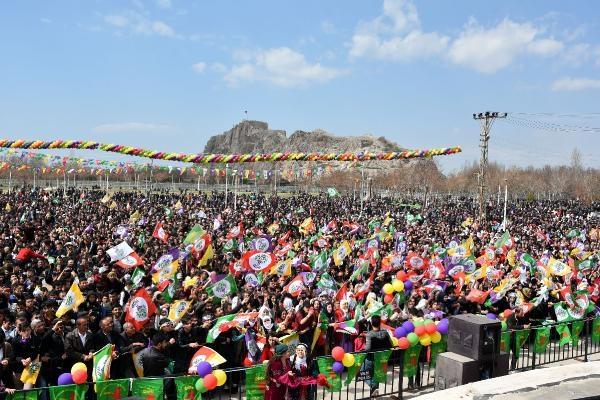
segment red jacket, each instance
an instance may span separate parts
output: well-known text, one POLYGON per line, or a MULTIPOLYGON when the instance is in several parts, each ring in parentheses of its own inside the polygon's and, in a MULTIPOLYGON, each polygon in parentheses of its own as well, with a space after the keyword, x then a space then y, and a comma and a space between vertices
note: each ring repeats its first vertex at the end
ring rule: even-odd
POLYGON ((34 258, 47 259, 42 255, 37 253, 26 247, 20 250, 15 258, 17 260, 22 262, 26 262, 34 258))

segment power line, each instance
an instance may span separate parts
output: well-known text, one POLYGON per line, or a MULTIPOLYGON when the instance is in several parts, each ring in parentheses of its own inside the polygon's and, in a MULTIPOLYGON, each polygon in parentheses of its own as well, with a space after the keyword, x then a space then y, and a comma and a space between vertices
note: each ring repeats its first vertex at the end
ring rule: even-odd
POLYGON ((589 133, 600 133, 600 127, 581 126, 573 125, 563 124, 532 119, 509 116, 506 120, 506 122, 514 125, 538 130, 555 132, 574 133, 578 133, 582 132, 589 133))

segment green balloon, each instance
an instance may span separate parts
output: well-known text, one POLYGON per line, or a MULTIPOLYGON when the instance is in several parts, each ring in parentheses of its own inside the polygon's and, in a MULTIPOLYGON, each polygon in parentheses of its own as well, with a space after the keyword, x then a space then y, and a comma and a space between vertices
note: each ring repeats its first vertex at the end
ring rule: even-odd
POLYGON ((508 327, 505 321, 502 321, 501 323, 501 327, 502 331, 506 331, 508 327))
POLYGON ((418 335, 413 332, 410 332, 406 337, 410 344, 413 345, 417 344, 419 342, 419 338, 418 335))
POLYGON ((423 325, 427 325, 431 323, 432 323, 434 322, 430 319, 426 319, 423 321, 423 325))
POLYGON ((413 324, 415 327, 424 325, 424 322, 420 320, 412 320, 413 324))
POLYGON ((200 378, 196 381, 195 386, 196 390, 201 393, 204 393, 208 391, 206 387, 204 385, 203 378, 200 378))

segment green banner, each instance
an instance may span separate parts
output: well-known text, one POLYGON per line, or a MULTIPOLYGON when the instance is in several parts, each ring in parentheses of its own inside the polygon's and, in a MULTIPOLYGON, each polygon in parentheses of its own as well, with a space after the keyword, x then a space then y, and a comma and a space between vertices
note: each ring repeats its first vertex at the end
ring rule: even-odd
POLYGON ((592 330, 592 342, 596 344, 600 343, 600 317, 596 317, 593 321, 592 330))
POLYGON ((84 384, 78 385, 73 384, 71 385, 53 386, 49 388, 50 392, 50 396, 51 400, 85 400, 86 393, 88 388, 88 384, 84 384))
POLYGON ((437 356, 441 353, 445 352, 447 348, 447 336, 443 335, 441 341, 437 343, 432 343, 430 347, 430 358, 429 363, 430 367, 435 368, 437 359, 437 356))
POLYGON ((267 381, 266 365, 262 364, 246 369, 246 400, 263 400, 264 398, 267 381))
POLYGON ((535 329, 536 335, 535 333, 534 349, 534 353, 544 353, 550 341, 550 335, 551 331, 550 327, 543 327, 541 328, 535 329))
POLYGON ((374 354, 374 376, 375 380, 379 383, 385 383, 387 378, 387 373, 388 361, 391 355, 392 351, 391 349, 389 350, 381 351, 374 354))
POLYGON ((566 323, 555 326, 560 338, 559 346, 563 346, 571 342, 572 338, 571 337, 570 331, 566 323))
POLYGON ((29 390, 25 391, 18 391, 12 394, 8 394, 6 398, 8 400, 37 400, 40 390, 29 390))
POLYGON ((572 335, 572 344, 573 346, 577 346, 579 342, 580 335, 584 328, 584 321, 582 320, 577 320, 572 322, 571 337, 572 335))
POLYGON ((341 377, 332 371, 333 359, 330 357, 322 357, 317 359, 317 363, 319 368, 319 372, 325 375, 330 386, 327 391, 333 392, 337 392, 341 391, 342 386, 341 377))
POLYGON ((177 400, 202 400, 201 393, 196 391, 195 386, 196 381, 201 378, 197 376, 182 376, 174 379, 176 387, 177 396, 177 400))
POLYGON ((529 337, 530 332, 529 328, 525 330, 520 330, 515 332, 515 339, 516 343, 515 350, 515 356, 518 358, 520 355, 521 349, 522 347, 529 337))
POLYGON ((118 379, 116 380, 111 380, 101 381, 96 383, 96 388, 97 396, 98 400, 110 400, 119 399, 123 397, 127 397, 129 393, 129 389, 130 379, 118 379))
POLYGON ((132 385, 132 396, 136 396, 140 397, 145 400, 158 400, 163 398, 164 394, 163 380, 162 378, 152 379, 141 378, 139 379, 134 379, 132 385))
POLYGON ((500 351, 509 353, 510 351, 510 340, 511 332, 509 331, 501 331, 501 336, 500 351))
POLYGON ((414 377, 417 373, 417 369, 419 360, 419 356, 422 346, 418 344, 410 347, 404 351, 404 358, 403 362, 404 366, 404 377, 414 377))
POLYGON ((347 377, 345 383, 346 387, 347 386, 354 380, 361 368, 363 364, 366 357, 366 353, 356 353, 355 355, 354 353, 355 359, 355 364, 348 368, 347 377))

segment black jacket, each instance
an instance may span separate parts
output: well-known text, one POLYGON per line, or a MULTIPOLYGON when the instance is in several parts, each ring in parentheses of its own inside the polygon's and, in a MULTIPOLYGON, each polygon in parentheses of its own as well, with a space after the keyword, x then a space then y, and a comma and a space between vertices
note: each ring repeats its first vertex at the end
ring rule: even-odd
POLYGON ((141 356, 142 358, 142 363, 145 377, 150 377, 163 376, 168 373, 166 370, 170 362, 170 358, 165 354, 157 349, 153 346, 144 350, 141 356))

